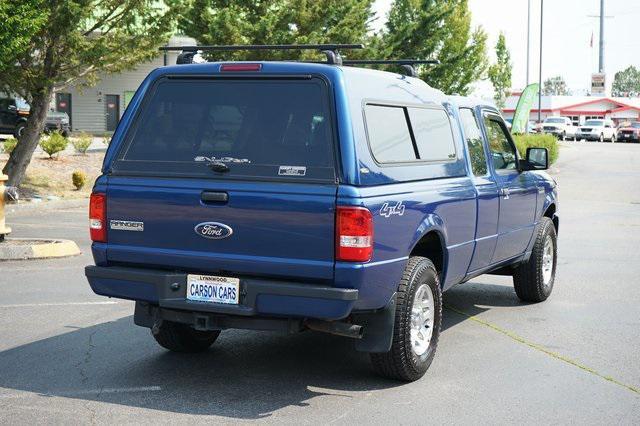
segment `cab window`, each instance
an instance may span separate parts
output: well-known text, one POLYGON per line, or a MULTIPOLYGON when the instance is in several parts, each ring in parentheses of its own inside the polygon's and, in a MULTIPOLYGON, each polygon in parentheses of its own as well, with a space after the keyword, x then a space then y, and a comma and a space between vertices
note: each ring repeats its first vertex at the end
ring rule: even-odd
POLYGON ((461 122, 465 136, 465 140, 467 145, 472 169, 473 174, 476 176, 485 176, 488 172, 485 150, 483 144, 482 134, 474 112, 468 108, 460 108, 460 114, 461 122))
POLYGON ((516 153, 514 148, 511 144, 507 135, 507 130, 503 123, 498 119, 489 115, 484 117, 484 122, 487 133, 488 143, 492 162, 496 171, 505 170, 512 170, 516 169, 517 161, 516 153))

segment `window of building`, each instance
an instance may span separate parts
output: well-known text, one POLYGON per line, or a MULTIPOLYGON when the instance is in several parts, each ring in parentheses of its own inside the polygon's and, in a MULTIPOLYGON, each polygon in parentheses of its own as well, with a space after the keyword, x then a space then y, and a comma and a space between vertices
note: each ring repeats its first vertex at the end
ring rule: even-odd
POLYGON ((472 171, 475 176, 483 176, 488 173, 485 150, 483 144, 483 139, 479 124, 472 109, 468 108, 462 108, 460 111, 461 125, 462 123, 466 143, 468 148, 472 171))
POLYGON ((515 149, 511 144, 507 135, 508 131, 502 122, 497 118, 490 116, 484 116, 484 122, 488 138, 488 143, 492 161, 496 171, 505 170, 511 170, 516 169, 516 163, 517 159, 515 149))

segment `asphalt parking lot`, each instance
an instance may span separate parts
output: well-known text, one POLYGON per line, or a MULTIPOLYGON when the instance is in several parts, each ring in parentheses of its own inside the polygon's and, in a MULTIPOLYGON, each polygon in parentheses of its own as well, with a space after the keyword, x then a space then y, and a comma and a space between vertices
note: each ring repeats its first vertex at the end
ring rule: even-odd
POLYGON ((68 259, 0 263, 0 424, 68 423, 231 423, 256 420, 277 423, 328 423, 477 424, 514 423, 639 424, 640 411, 640 145, 565 142, 554 174, 560 184, 560 232, 558 273, 553 296, 544 304, 526 305, 517 300, 509 277, 484 276, 446 292, 443 330, 436 358, 425 378, 407 385, 373 377, 367 356, 353 351, 349 340, 310 332, 291 336, 243 331, 226 331, 207 354, 179 355, 163 351, 146 330, 133 325, 133 303, 96 297, 84 279, 83 267, 91 262, 85 205, 72 203, 9 211, 8 220, 16 236, 70 238, 76 240, 84 254, 68 259))

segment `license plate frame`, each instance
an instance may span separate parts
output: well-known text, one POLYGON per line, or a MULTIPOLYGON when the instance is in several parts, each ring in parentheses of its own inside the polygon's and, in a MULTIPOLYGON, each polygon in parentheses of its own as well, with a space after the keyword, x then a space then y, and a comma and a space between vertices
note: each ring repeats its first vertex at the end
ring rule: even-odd
POLYGON ((186 284, 186 300, 210 304, 238 305, 240 301, 240 279, 232 277, 196 274, 188 274, 186 284))

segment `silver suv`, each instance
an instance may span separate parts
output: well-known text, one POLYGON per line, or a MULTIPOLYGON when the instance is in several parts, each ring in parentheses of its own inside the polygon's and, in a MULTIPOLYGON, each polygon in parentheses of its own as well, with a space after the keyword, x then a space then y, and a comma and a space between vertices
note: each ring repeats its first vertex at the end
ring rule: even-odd
POLYGON ((588 141, 598 141, 603 142, 606 140, 611 142, 615 142, 617 137, 617 132, 613 121, 609 119, 592 119, 586 121, 583 125, 579 127, 575 138, 579 140, 584 139, 588 141))

